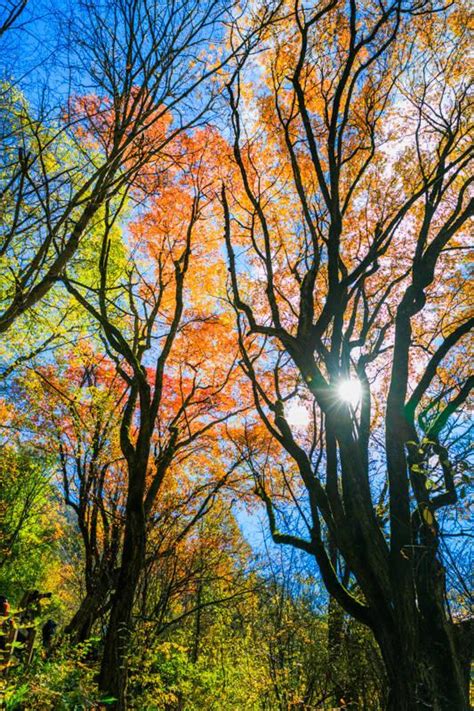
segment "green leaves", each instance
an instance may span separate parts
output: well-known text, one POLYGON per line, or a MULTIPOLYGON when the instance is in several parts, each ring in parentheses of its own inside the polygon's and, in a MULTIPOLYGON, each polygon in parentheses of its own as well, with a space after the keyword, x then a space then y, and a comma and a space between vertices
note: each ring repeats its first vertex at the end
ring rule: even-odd
POLYGON ((117 701, 117 698, 109 695, 107 696, 101 697, 98 701, 98 703, 106 705, 111 705, 117 701))

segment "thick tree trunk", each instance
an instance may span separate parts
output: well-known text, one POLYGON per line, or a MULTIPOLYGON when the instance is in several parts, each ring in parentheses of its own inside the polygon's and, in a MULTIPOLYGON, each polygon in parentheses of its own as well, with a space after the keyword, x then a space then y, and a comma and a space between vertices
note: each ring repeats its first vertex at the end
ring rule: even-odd
POLYGON ((99 687, 102 692, 115 698, 115 703, 110 707, 118 711, 122 711, 127 708, 126 701, 128 662, 134 600, 145 558, 145 538, 146 528, 141 491, 134 495, 129 496, 127 504, 123 551, 116 591, 113 598, 108 628, 105 640, 104 649, 99 679, 99 687))
POLYGON ((455 625, 453 631, 455 636, 456 646, 458 653, 458 657, 461 667, 466 698, 469 699, 470 695, 471 670, 474 644, 474 620, 467 620, 455 625))
POLYGON ((111 592, 114 588, 114 576, 113 572, 107 575, 102 575, 96 583, 87 592, 78 609, 64 630, 73 644, 79 644, 84 642, 91 637, 93 626, 108 610, 110 606, 110 596, 111 592))
POLYGON ((387 711, 469 711, 468 686, 464 672, 463 660, 455 642, 454 629, 445 624, 441 633, 434 620, 431 626, 428 620, 427 625, 421 625, 419 637, 415 652, 410 652, 406 640, 413 636, 410 631, 395 638, 384 635, 379 636, 378 640, 385 663, 390 687, 387 711))
POLYGON ((79 644, 85 642, 91 635, 93 625, 98 619, 100 610, 103 605, 103 601, 102 596, 93 591, 87 593, 76 612, 65 629, 65 632, 69 637, 73 644, 79 644))

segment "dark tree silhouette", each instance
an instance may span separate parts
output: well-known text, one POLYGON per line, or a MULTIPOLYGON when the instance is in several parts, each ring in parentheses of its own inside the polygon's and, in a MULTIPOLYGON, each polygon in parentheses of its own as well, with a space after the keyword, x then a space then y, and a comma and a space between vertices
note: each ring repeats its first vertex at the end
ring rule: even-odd
POLYGON ((255 476, 257 493, 264 503, 274 542, 297 547, 315 557, 328 592, 346 612, 372 629, 381 649, 391 687, 390 709, 468 709, 468 623, 456 624, 446 603, 445 564, 440 552, 440 514, 448 508, 463 510, 457 494, 462 477, 452 446, 452 421, 458 439, 465 430, 463 411, 473 380, 467 373, 465 343, 473 322, 460 295, 467 276, 457 257, 466 247, 467 224, 474 211, 468 167, 473 151, 468 136, 468 88, 459 69, 465 47, 465 32, 449 31, 449 18, 426 3, 373 3, 353 1, 310 7, 296 1, 261 54, 259 74, 265 83, 260 91, 253 67, 243 55, 228 88, 234 138, 233 153, 236 170, 222 190, 231 297, 237 316, 243 369, 250 380, 258 412, 271 437, 288 455, 282 470, 251 437, 240 448, 255 476), (308 427, 303 433, 292 421, 290 403, 297 392, 308 411, 308 427), (288 501, 300 518, 302 530, 290 529, 278 495, 282 475, 288 501), (254 105, 249 109, 248 70, 253 80, 254 105))

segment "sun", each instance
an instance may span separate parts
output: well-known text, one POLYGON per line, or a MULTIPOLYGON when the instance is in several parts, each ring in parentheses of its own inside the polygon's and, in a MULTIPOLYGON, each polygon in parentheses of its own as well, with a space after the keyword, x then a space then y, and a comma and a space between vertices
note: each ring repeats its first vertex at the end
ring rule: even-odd
POLYGON ((340 381, 337 387, 337 391, 339 399, 349 404, 353 407, 356 407, 360 402, 362 395, 362 387, 360 381, 356 379, 346 379, 341 381, 340 381))

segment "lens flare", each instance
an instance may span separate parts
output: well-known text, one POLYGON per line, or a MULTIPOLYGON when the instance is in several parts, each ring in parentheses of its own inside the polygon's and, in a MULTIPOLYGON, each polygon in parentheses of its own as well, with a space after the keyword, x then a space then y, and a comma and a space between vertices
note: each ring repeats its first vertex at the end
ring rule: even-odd
POLYGON ((360 381, 355 379, 348 379, 340 382, 337 387, 338 396, 343 401, 349 403, 352 407, 356 407, 360 402, 362 395, 362 389, 360 381))

